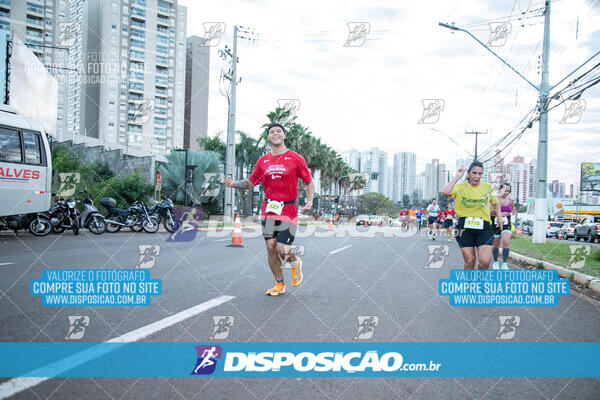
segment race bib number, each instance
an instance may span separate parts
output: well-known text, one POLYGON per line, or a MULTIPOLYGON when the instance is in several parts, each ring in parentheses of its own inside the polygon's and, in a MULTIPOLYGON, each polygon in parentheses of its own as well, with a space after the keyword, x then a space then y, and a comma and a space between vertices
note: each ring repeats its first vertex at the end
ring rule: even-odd
POLYGON ((284 206, 284 202, 269 200, 267 204, 265 212, 268 213, 275 213, 273 214, 281 215, 284 206))
POLYGON ((479 218, 467 217, 465 220, 465 224, 464 228, 467 229, 472 229, 483 230, 484 225, 484 221, 483 218, 479 218))

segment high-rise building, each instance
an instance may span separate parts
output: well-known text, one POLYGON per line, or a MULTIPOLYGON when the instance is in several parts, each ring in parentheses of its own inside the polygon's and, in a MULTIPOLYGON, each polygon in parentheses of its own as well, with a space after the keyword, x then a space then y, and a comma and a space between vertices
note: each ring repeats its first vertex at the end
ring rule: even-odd
POLYGON ((447 174, 445 164, 440 164, 438 159, 432 159, 432 163, 427 163, 425 169, 425 177, 423 198, 426 200, 437 199, 439 194, 445 183, 447 179, 447 174))
POLYGON ((95 0, 71 0, 70 24, 79 24, 81 31, 69 53, 69 65, 71 69, 69 83, 67 119, 67 135, 81 135, 97 138, 106 143, 121 143, 133 148, 159 154, 167 154, 171 149, 183 147, 184 130, 185 72, 185 45, 187 8, 178 5, 177 0, 115 0, 111 1, 95 0))
POLYGON ((415 190, 417 193, 417 200, 421 200, 425 199, 424 195, 425 189, 425 172, 421 172, 416 176, 415 183, 415 190))
POLYGON ((524 158, 521 156, 516 156, 511 163, 506 166, 507 172, 504 179, 508 178, 508 182, 511 186, 511 193, 510 197, 516 202, 520 204, 526 204, 528 193, 529 184, 528 180, 529 176, 528 169, 528 165, 524 162, 524 158))
POLYGON ((195 150, 199 150, 198 138, 207 137, 208 115, 209 77, 210 53, 210 47, 206 45, 206 39, 196 36, 187 37, 186 48, 186 70, 185 103, 184 140, 184 148, 195 150))
POLYGON ((387 191, 387 153, 379 150, 378 148, 372 148, 372 149, 361 152, 360 167, 360 172, 366 174, 367 180, 365 190, 366 193, 371 192, 377 192, 386 195, 387 191))
POLYGON ((528 165, 528 198, 532 199, 536 197, 537 187, 537 163, 536 159, 532 159, 528 165))
POLYGON ((361 160, 361 152, 355 149, 353 149, 346 151, 342 152, 341 156, 344 161, 348 165, 352 168, 357 172, 360 172, 361 168, 360 162, 361 160))
POLYGON ((392 199, 395 203, 403 199, 404 195, 408 195, 411 199, 416 188, 416 157, 415 153, 405 152, 394 153, 393 172, 393 184, 392 199))

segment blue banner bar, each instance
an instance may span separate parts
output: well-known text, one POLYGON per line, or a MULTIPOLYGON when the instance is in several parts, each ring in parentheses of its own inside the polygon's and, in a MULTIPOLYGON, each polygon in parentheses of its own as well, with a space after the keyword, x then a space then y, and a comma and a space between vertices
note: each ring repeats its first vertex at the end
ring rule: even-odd
POLYGON ((240 377, 600 377, 600 343, 356 343, 293 342, 289 343, 234 343, 0 343, 0 377, 240 377))

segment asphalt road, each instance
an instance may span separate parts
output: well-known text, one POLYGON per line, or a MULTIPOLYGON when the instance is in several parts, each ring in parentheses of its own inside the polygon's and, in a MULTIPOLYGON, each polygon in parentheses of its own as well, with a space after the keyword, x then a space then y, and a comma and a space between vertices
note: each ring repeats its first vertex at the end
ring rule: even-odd
MULTIPOLYGON (((265 290, 274 284, 266 262, 266 251, 262 237, 244 231, 244 248, 227 248, 229 231, 218 236, 200 231, 192 242, 167 242, 167 234, 123 233, 95 236, 87 233, 77 236, 68 233, 40 238, 28 236, 0 235, 0 340, 4 342, 64 342, 69 329, 68 316, 84 315, 90 318, 83 341, 104 342, 223 295, 234 296, 231 300, 145 337, 147 342, 208 342, 214 330, 213 316, 233 316, 234 324, 224 342, 352 342, 358 331, 358 316, 377 316, 380 320, 370 341, 385 342, 498 342, 499 316, 520 316, 520 321, 513 342, 600 342, 600 305, 575 293, 561 298, 557 307, 454 307, 437 293, 438 279, 447 278, 450 269, 462 267, 462 259, 456 242, 431 241, 423 237, 384 237, 382 233, 369 237, 345 235, 322 237, 328 234, 325 228, 316 228, 319 233, 297 238, 296 243, 304 246, 304 283, 298 288, 289 287, 285 296, 265 297, 265 290), (30 279, 40 279, 42 268, 134 268, 139 262, 141 245, 160 245, 160 251, 151 269, 152 278, 162 279, 162 294, 153 298, 149 307, 48 307, 30 293, 30 279), (429 257, 428 244, 449 245, 449 253, 441 268, 425 268, 429 257)), ((209 378, 57 378, 44 381, 11 397, 15 399, 239 399, 299 398, 350 399, 377 398, 429 399, 599 399, 600 379, 566 378, 508 378, 343 378, 329 379, 295 378, 225 379, 209 378)))

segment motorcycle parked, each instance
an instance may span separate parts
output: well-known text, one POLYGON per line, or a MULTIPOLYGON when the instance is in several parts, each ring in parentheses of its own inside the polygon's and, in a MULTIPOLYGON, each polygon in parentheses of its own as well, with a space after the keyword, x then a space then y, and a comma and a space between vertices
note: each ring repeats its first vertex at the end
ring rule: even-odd
POLYGON ((53 232, 61 234, 67 229, 72 229, 75 236, 78 235, 80 226, 79 219, 79 214, 76 208, 76 198, 69 198, 67 199, 58 199, 57 204, 52 207, 46 212, 40 214, 49 220, 52 227, 53 232))
POLYGON ((94 234, 103 234, 106 230, 106 223, 104 218, 98 211, 93 202, 86 191, 80 192, 80 193, 87 195, 86 196, 83 203, 84 209, 80 216, 79 225, 87 229, 94 234))
POLYGON ((15 234, 21 229, 28 229, 34 236, 46 236, 51 230, 51 225, 49 220, 38 213, 30 213, 32 214, 20 215, 15 215, 0 217, 0 230, 13 230, 15 234))
POLYGON ((161 221, 166 230, 171 233, 175 232, 176 223, 173 217, 173 201, 169 198, 165 198, 159 202, 153 207, 148 211, 151 217, 155 217, 160 225, 161 221))
POLYGON ((105 217, 106 227, 106 231, 113 233, 118 232, 123 227, 129 227, 132 231, 136 231, 140 226, 145 231, 149 233, 155 233, 158 229, 158 219, 149 216, 147 207, 142 203, 134 202, 127 210, 121 209, 116 207, 116 200, 108 197, 100 199, 100 204, 109 211, 105 217))

